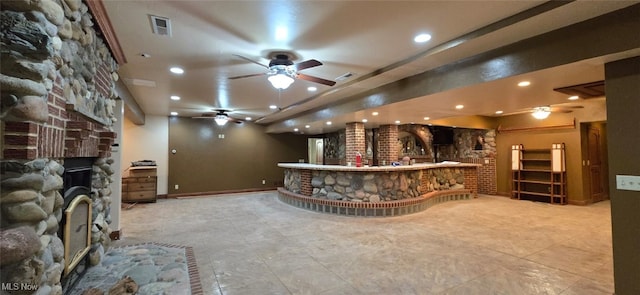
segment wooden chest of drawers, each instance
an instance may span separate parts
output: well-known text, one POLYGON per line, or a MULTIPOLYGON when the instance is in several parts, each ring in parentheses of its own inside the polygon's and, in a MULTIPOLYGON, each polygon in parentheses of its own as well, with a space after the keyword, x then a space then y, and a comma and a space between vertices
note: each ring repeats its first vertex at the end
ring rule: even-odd
POLYGON ((134 203, 137 202, 156 202, 157 198, 157 176, 155 167, 132 167, 125 171, 125 175, 122 180, 122 202, 134 203))

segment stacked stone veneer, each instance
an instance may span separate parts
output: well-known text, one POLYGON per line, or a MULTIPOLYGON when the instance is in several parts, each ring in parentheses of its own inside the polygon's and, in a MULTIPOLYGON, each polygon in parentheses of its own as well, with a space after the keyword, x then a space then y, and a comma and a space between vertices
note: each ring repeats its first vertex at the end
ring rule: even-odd
POLYGON ((14 0, 2 1, 0 14, 1 70, 0 74, 2 145, 0 204, 2 213, 0 227, 0 269, 2 286, 12 286, 11 294, 62 294, 61 277, 65 262, 63 258, 64 246, 57 232, 63 213, 63 201, 59 191, 63 187, 64 159, 74 157, 94 157, 91 194, 93 210, 92 244, 89 256, 92 264, 97 264, 109 243, 109 232, 111 193, 108 188, 113 173, 111 169, 110 148, 116 137, 111 127, 115 121, 114 107, 116 95, 115 87, 117 64, 94 26, 91 14, 86 4, 79 0, 14 0))
POLYGON ((335 165, 346 165, 346 134, 345 130, 341 130, 343 131, 327 134, 326 134, 323 140, 324 142, 324 164, 335 165))
POLYGON ((466 188, 476 195, 477 191, 477 172, 475 167, 466 167, 464 168, 435 168, 420 170, 384 172, 362 172, 317 170, 285 169, 285 182, 284 186, 287 191, 320 199, 337 200, 357 202, 380 202, 400 200, 420 197, 422 195, 430 192, 466 188), (308 181, 304 174, 311 174, 311 191, 303 190, 308 184, 303 182, 308 181))
MULTIPOLYGON (((1 224, 1 272, 2 284, 20 284, 17 286, 32 286, 33 290, 39 290, 40 294, 62 294, 60 279, 64 266, 64 250, 63 243, 57 235, 59 223, 62 219, 62 208, 64 201, 59 191, 63 183, 61 176, 65 170, 58 162, 45 159, 38 159, 24 163, 16 161, 2 161, 2 189, 0 201, 2 213, 1 224)), ((21 291, 13 294, 32 294, 23 287, 21 291)))
POLYGON ((92 220, 91 249, 89 253, 91 266, 99 264, 103 256, 111 241, 110 237, 111 231, 109 225, 111 222, 111 199, 112 193, 109 185, 115 181, 111 176, 115 173, 111 165, 115 161, 111 158, 98 158, 94 163, 92 167, 92 197, 92 220))
MULTIPOLYGON (((1 249, 2 283, 16 283, 22 286, 32 286, 36 289, 50 290, 41 294, 61 294, 60 278, 65 265, 63 241, 57 234, 63 215, 63 197, 60 193, 63 183, 64 167, 56 161, 42 158, 23 163, 19 161, 2 161, 2 190, 0 201, 2 214, 0 235, 2 236, 1 249)), ((114 181, 111 177, 114 172, 111 167, 112 159, 98 158, 93 166, 91 195, 93 220, 92 225, 91 246, 89 257, 92 265, 98 264, 110 242, 109 233, 111 195, 109 184, 114 181)), ((19 292, 15 294, 31 294, 19 292)))

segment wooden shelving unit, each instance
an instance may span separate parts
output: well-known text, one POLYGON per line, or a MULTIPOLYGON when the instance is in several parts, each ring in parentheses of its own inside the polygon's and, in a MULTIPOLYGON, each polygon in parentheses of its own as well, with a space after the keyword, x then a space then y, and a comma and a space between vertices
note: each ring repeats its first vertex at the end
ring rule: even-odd
POLYGON ((523 145, 513 145, 511 150, 512 186, 512 198, 522 200, 542 201, 554 204, 567 204, 567 196, 565 156, 565 147, 563 142, 559 144, 552 144, 552 149, 524 149, 523 145))

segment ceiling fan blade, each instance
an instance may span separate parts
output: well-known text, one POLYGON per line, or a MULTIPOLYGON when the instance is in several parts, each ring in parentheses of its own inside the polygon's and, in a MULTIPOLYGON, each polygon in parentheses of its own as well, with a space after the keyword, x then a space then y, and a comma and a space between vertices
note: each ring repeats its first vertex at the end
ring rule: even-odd
POLYGON ((551 109, 552 112, 566 113, 570 113, 574 110, 581 109, 585 107, 579 105, 577 106, 552 106, 551 109))
POLYGON ((260 73, 258 74, 252 74, 237 76, 227 78, 232 80, 234 79, 249 78, 247 77, 262 76, 267 74, 265 73, 260 73))
POLYGON ((240 55, 234 54, 233 55, 235 56, 245 60, 256 64, 266 68, 268 69, 270 68, 266 65, 260 63, 254 60, 240 55))
POLYGON ((334 86, 336 83, 337 82, 333 81, 317 77, 308 75, 300 74, 298 73, 296 78, 297 78, 313 82, 330 86, 334 86))
POLYGON ((308 60, 295 64, 296 70, 299 71, 309 68, 310 68, 322 65, 322 64, 320 61, 313 59, 309 60, 308 60))
POLYGON ((212 112, 208 112, 200 114, 202 115, 197 116, 193 116, 192 118, 205 119, 213 119, 217 116, 220 115, 229 116, 225 113, 228 111, 224 110, 215 110, 212 112))

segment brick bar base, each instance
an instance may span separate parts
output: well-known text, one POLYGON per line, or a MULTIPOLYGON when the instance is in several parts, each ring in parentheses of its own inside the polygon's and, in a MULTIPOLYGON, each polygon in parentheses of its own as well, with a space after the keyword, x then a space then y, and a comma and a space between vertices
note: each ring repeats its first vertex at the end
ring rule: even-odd
POLYGON ((280 201, 299 208, 317 212, 358 217, 388 217, 397 216, 415 213, 423 211, 437 204, 449 201, 460 200, 469 200, 474 198, 474 194, 469 189, 462 189, 435 191, 425 194, 418 198, 407 199, 387 202, 376 202, 366 203, 362 202, 342 201, 314 198, 291 192, 283 188, 278 188, 278 197, 280 201))

